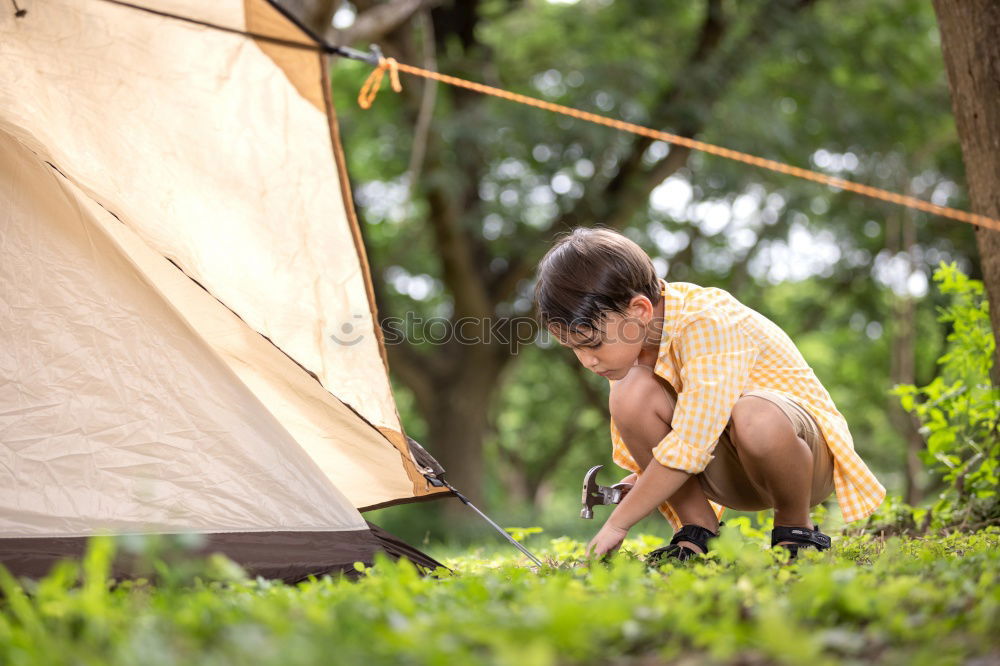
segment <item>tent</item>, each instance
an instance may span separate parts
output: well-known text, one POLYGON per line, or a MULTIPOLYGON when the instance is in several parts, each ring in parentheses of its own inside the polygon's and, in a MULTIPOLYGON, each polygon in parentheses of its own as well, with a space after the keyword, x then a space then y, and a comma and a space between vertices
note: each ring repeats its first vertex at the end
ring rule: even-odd
POLYGON ((17 574, 39 575, 60 557, 80 552, 88 536, 100 533, 200 533, 208 550, 224 552, 255 574, 292 580, 369 561, 377 550, 425 558, 367 523, 360 511, 441 495, 425 476, 440 467, 404 434, 392 395, 366 258, 352 204, 329 87, 327 58, 309 33, 267 0, 21 0, 22 16, 10 8, 0 11, 0 382, 0 561, 17 574))

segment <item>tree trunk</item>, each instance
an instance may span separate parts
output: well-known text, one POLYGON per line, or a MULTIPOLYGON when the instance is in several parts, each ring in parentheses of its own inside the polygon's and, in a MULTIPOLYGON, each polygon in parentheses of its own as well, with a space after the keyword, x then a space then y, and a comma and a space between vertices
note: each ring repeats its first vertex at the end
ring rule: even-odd
MULTIPOLYGON (((483 441, 488 429, 488 411, 499 383, 501 371, 510 357, 471 353, 457 365, 456 370, 435 383, 433 394, 417 400, 429 426, 429 441, 425 443, 446 470, 446 479, 478 506, 482 506, 484 473, 483 464, 483 441)), ((463 515, 468 511, 456 503, 445 510, 463 515)))
MULTIPOLYGON (((915 320, 916 314, 914 300, 910 293, 896 293, 893 297, 890 360, 890 385, 915 384, 915 320)), ((924 441, 913 416, 904 409, 897 398, 889 399, 889 416, 891 422, 904 441, 905 501, 912 506, 918 504, 923 498, 921 479, 923 467, 919 455, 924 446, 924 441)), ((886 227, 886 247, 893 257, 905 251, 909 258, 908 266, 911 272, 914 266, 913 254, 916 243, 916 232, 912 212, 900 209, 888 217, 886 227)))
MULTIPOLYGON (((933 0, 940 28, 942 49, 951 91, 953 111, 961 144, 972 208, 974 212, 1000 219, 1000 3, 995 0, 933 0)), ((977 227, 976 236, 983 277, 990 306, 991 323, 995 339, 1000 340, 1000 232, 977 227)), ((1000 386, 1000 345, 994 358, 993 381, 1000 386)))

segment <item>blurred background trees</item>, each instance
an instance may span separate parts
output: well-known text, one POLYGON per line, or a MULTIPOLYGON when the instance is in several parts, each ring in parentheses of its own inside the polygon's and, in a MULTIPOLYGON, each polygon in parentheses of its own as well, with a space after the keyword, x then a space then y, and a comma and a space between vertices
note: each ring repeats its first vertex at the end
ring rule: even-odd
MULTIPOLYGON (((490 319, 493 340, 479 344, 416 342, 387 345, 403 424, 446 466, 455 485, 499 511, 572 509, 586 467, 609 460, 606 381, 582 371, 570 352, 553 346, 542 336, 529 345, 508 345, 517 318, 531 316, 532 269, 558 233, 581 224, 619 228, 649 251, 662 277, 725 289, 775 321, 795 339, 851 425, 857 448, 890 489, 917 503, 930 489, 918 457, 926 444, 916 421, 889 392, 897 384, 925 385, 934 379, 946 329, 934 317, 939 298, 928 279, 940 261, 953 261, 973 278, 981 278, 973 228, 526 107, 405 76, 402 95, 383 91, 370 111, 361 111, 353 100, 370 67, 359 62, 336 61, 332 87, 382 318, 433 320, 439 333, 465 318, 490 319)), ((386 0, 284 0, 331 40, 363 48, 376 41, 386 54, 405 62, 959 207, 967 207, 962 164, 933 7, 921 0, 701 0, 386 0)))

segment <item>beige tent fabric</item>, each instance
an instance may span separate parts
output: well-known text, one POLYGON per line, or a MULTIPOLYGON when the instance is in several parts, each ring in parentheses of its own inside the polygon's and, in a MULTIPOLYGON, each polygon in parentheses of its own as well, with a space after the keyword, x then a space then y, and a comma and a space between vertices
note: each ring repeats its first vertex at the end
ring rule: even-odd
MULTIPOLYGON (((255 40, 97 0, 52 0, 33 4, 25 18, 15 19, 10 11, 0 16, 0 126, 58 167, 86 193, 115 214, 155 251, 173 261, 254 329, 319 378, 324 387, 376 426, 400 430, 366 289, 366 282, 339 187, 326 113, 301 94, 255 40)), ((159 2, 148 3, 155 8, 179 10, 203 5, 194 15, 232 25, 239 3, 159 2)))
POLYGON ((277 348, 252 330, 240 319, 166 260, 154 252, 126 227, 94 203, 83 201, 83 205, 93 212, 106 231, 141 269, 144 274, 237 375, 305 450, 331 481, 357 507, 365 507, 413 495, 413 485, 405 470, 400 455, 381 434, 359 418, 277 348))
MULTIPOLYGON (((349 207, 341 198, 336 154, 323 95, 323 59, 313 51, 280 46, 96 0, 52 0, 33 5, 25 19, 0 13, 0 81, 0 127, 33 151, 38 161, 50 161, 77 189, 79 202, 170 305, 204 340, 356 507, 368 507, 433 493, 416 471, 400 432, 373 315, 365 265, 349 207)), ((283 39, 310 39, 262 0, 195 3, 183 0, 146 0, 149 8, 283 39)))
MULTIPOLYGON (((125 2, 154 11, 184 17, 192 20, 242 31, 247 29, 244 12, 244 0, 124 0, 125 2)), ((105 0, 80 0, 75 4, 82 4, 91 5, 105 0)), ((304 38, 304 44, 310 41, 304 38)))
MULTIPOLYGON (((323 76, 326 60, 312 52, 260 38, 256 40, 258 47, 271 58, 301 95, 325 114, 327 109, 323 94, 327 84, 323 76)), ((294 26, 276 9, 265 0, 245 0, 245 21, 247 30, 253 34, 267 36, 298 43, 305 37, 298 27, 294 26)))
POLYGON ((360 514, 236 375, 166 301, 104 231, 107 225, 118 223, 69 182, 8 135, 0 133, 0 415, 0 536, 74 536, 103 531, 330 531, 367 529, 360 514))

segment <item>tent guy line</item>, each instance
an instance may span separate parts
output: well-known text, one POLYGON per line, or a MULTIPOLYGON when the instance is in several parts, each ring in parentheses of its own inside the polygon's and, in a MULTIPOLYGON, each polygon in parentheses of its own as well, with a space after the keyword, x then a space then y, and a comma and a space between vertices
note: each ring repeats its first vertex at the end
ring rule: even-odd
POLYGON ((360 89, 358 100, 360 107, 369 109, 378 92, 385 72, 389 72, 393 91, 401 92, 398 75, 400 71, 416 76, 575 118, 732 160, 859 194, 864 196, 1000 232, 1000 220, 983 215, 936 204, 914 197, 870 186, 705 142, 535 98, 399 62, 392 58, 382 58, 360 89))
POLYGON ((99 0, 104 2, 186 22, 221 31, 250 37, 269 43, 362 61, 375 67, 361 88, 358 100, 361 107, 368 110, 376 97, 385 73, 389 71, 393 89, 401 92, 398 75, 400 71, 416 76, 553 112, 687 148, 818 183, 878 200, 1000 232, 1000 219, 936 204, 911 196, 893 192, 720 146, 535 98, 399 62, 392 58, 385 58, 374 44, 368 53, 348 47, 333 45, 309 29, 277 3, 269 3, 311 37, 315 43, 298 42, 229 27, 145 7, 121 0, 99 0))
MULTIPOLYGON (((358 60, 376 67, 380 61, 380 55, 377 51, 365 52, 348 47, 332 45, 308 29, 276 3, 270 3, 273 7, 284 15, 312 38, 315 42, 301 42, 231 27, 138 5, 122 0, 99 0, 107 3, 152 14, 219 31, 253 38, 271 44, 358 60)), ((20 17, 27 10, 21 10, 20 17)))

